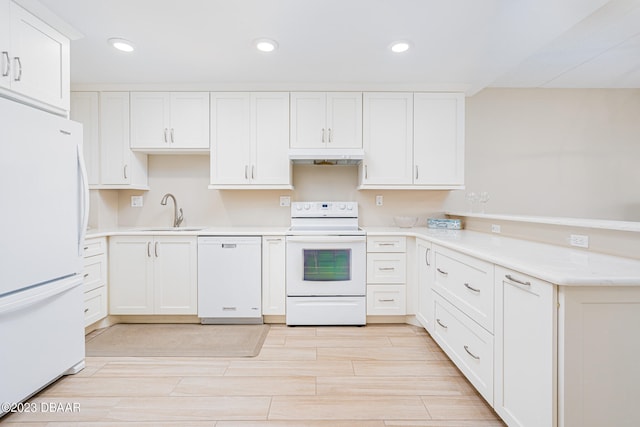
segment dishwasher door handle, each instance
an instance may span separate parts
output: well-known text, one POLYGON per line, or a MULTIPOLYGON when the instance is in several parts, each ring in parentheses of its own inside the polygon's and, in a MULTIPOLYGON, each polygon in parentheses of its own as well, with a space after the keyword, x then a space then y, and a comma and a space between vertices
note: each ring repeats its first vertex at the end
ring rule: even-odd
POLYGON ((237 247, 237 244, 223 243, 222 246, 223 249, 233 249, 237 247))

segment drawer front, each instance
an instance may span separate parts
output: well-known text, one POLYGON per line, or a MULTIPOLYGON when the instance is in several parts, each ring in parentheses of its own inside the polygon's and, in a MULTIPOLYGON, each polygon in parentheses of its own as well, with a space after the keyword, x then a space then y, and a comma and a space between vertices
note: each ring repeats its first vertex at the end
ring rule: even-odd
POLYGON ((367 256, 367 283, 406 283, 406 254, 402 253, 369 253, 367 256))
POLYGON ((367 315, 406 315, 406 287, 403 285, 367 285, 367 315))
POLYGON ((367 252, 406 252, 406 237, 402 236, 378 236, 374 237, 367 237, 367 252))
POLYGON ((85 327, 98 321, 106 317, 107 315, 107 294, 106 287, 103 286, 85 293, 84 311, 85 327))
POLYGON ((435 290, 490 332, 493 332, 494 320, 494 293, 493 264, 488 263, 444 248, 436 248, 434 260, 435 270, 435 281, 434 286, 435 290))
POLYGON ((107 266, 106 255, 101 255, 89 257, 84 259, 83 278, 84 291, 87 292, 106 284, 107 273, 106 270, 107 266))
POLYGON ((106 238, 101 237, 99 238, 94 238, 86 239, 84 245, 84 251, 83 255, 85 258, 97 255, 106 254, 106 238))
POLYGON ((493 366, 494 362, 493 345, 493 336, 467 317, 452 305, 436 294, 435 299, 435 319, 433 336, 436 341, 482 395, 489 403, 493 405, 493 366))

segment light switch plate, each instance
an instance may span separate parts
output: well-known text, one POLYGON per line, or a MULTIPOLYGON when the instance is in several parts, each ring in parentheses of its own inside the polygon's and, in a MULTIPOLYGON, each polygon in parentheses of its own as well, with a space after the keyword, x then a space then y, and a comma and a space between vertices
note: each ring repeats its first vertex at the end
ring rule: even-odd
POLYGON ((491 231, 494 233, 501 233, 501 225, 497 224, 492 224, 491 227, 491 231))
POLYGON ((570 245, 573 246, 577 247, 588 248, 589 244, 589 237, 586 235, 576 235, 572 234, 571 236, 570 234, 570 245))
POLYGON ((131 207, 143 207, 143 196, 131 196, 131 207))
POLYGON ((377 195, 375 201, 376 199, 376 206, 383 206, 383 196, 381 195, 377 195))

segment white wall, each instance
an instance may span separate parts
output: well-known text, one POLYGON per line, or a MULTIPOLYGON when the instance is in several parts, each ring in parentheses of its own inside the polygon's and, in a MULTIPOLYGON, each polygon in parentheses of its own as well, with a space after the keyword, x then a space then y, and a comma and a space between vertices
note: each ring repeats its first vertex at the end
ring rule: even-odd
MULTIPOLYGON (((486 212, 516 214, 613 219, 617 220, 640 221, 640 90, 487 89, 466 100, 466 177, 467 191, 489 191, 491 199, 487 205, 486 212)), ((464 199, 464 192, 452 192, 445 204, 446 210, 465 211, 469 209, 464 199)))

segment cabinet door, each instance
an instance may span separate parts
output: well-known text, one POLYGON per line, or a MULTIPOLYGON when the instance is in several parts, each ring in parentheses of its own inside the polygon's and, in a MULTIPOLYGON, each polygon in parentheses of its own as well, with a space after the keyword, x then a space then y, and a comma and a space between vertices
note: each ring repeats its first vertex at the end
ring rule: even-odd
POLYGON ((131 156, 129 145, 129 92, 101 92, 100 97, 100 165, 101 183, 109 185, 130 184, 132 171, 129 164, 131 156))
POLYGON ((153 275, 154 279, 154 314, 197 314, 197 237, 156 236, 153 245, 152 251, 154 259, 153 275))
POLYGON ((152 239, 147 237, 119 236, 109 238, 109 314, 153 314, 154 310, 153 304, 154 300, 153 283, 153 244, 152 239))
POLYGON ((430 334, 433 330, 434 314, 434 305, 435 303, 433 291, 434 271, 432 267, 432 247, 431 243, 421 239, 416 239, 417 250, 416 255, 416 260, 418 283, 418 306, 417 319, 430 334))
POLYGON ((362 93, 358 92, 335 92, 326 94, 327 117, 326 144, 327 148, 362 148, 362 93))
POLYGON ((205 150, 209 148, 209 93, 199 92, 177 92, 170 95, 170 115, 171 121, 168 135, 171 148, 182 149, 203 149, 205 150))
POLYGON ((497 413, 511 426, 556 426, 556 420, 556 332, 556 303, 557 299, 555 287, 551 284, 496 266, 495 271, 496 300, 495 355, 495 394, 494 407, 497 413))
POLYGON ((161 92, 131 92, 131 149, 170 149, 170 94, 161 92))
POLYGON ((413 95, 405 93, 364 93, 363 118, 363 144, 365 155, 362 174, 362 184, 397 185, 413 184, 413 95))
POLYGON ((9 88, 11 80, 11 36, 10 32, 11 28, 10 19, 10 0, 0 0, 0 87, 9 88))
POLYGON ((211 167, 211 184, 248 184, 250 179, 251 145, 251 93, 211 93, 211 153, 210 157, 211 167))
POLYGON ((321 148, 325 147, 328 136, 326 122, 326 94, 322 92, 293 92, 291 95, 290 148, 321 148))
POLYGON ((83 124, 83 151, 88 177, 88 181, 90 185, 96 185, 100 183, 100 165, 99 124, 99 96, 97 92, 71 92, 70 114, 70 118, 83 124))
POLYGON ((286 298, 285 281, 285 236, 265 236, 262 240, 262 310, 264 315, 285 315, 286 298))
POLYGON ((422 185, 441 185, 445 186, 464 185, 464 94, 436 93, 414 93, 414 160, 415 168, 414 183, 422 185))
POLYGON ((11 89, 32 98, 68 111, 69 107, 70 79, 70 44, 67 38, 25 10, 11 2, 10 6, 11 20, 11 47, 9 54, 12 58, 11 83, 11 89))
POLYGON ((251 95, 251 137, 252 157, 250 174, 252 184, 281 185, 291 185, 291 165, 288 157, 289 143, 289 93, 257 93, 251 95))

